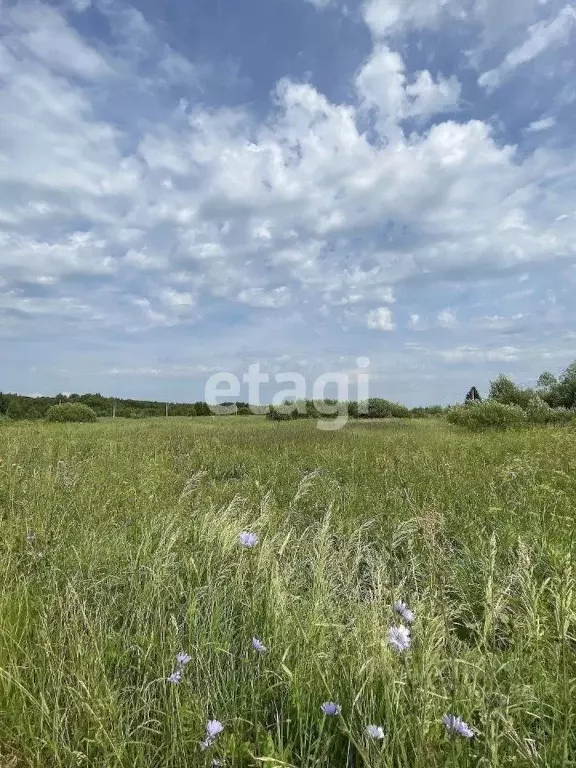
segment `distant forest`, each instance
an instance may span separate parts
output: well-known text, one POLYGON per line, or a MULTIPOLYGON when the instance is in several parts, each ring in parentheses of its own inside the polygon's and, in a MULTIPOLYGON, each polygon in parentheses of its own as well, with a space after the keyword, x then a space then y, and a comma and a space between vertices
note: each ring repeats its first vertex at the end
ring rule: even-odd
MULTIPOLYGON (((66 403, 81 403, 91 408, 98 417, 138 418, 161 417, 185 417, 208 416, 215 414, 215 408, 202 401, 191 403, 174 403, 105 397, 100 394, 58 394, 53 397, 32 397, 0 392, 0 419, 24 420, 43 419, 51 406, 66 403)), ((518 387, 508 376, 501 375, 489 384, 488 402, 496 401, 502 404, 518 406, 525 410, 539 405, 553 409, 576 410, 576 360, 557 377, 546 371, 539 376, 535 389, 518 387)), ((286 401, 282 406, 251 406, 245 402, 220 403, 220 415, 251 415, 260 413, 274 420, 334 417, 337 400, 316 401, 306 400, 293 402, 286 401)), ((446 413, 451 408, 438 405, 411 408, 380 398, 371 398, 365 403, 350 402, 346 405, 349 418, 417 418, 436 417, 446 413)), ((483 401, 476 387, 472 387, 463 398, 464 402, 474 405, 483 401)))
MULTIPOLYGON (((32 397, 0 392, 0 418, 7 418, 13 420, 28 420, 43 419, 51 406, 63 403, 81 403, 90 407, 98 417, 112 417, 133 419, 155 417, 192 417, 213 415, 214 411, 206 402, 200 401, 192 403, 174 403, 105 397, 98 393, 78 394, 32 397)), ((327 400, 320 403, 309 400, 304 402, 290 403, 275 407, 251 406, 244 402, 224 403, 220 405, 222 415, 251 415, 259 412, 271 419, 282 420, 294 418, 313 418, 322 417, 330 407, 336 405, 336 400, 327 400)), ((367 409, 359 409, 358 404, 353 402, 348 404, 349 417, 386 418, 392 417, 401 418, 435 416, 441 414, 444 409, 440 406, 410 409, 402 405, 379 398, 370 398, 367 409)))

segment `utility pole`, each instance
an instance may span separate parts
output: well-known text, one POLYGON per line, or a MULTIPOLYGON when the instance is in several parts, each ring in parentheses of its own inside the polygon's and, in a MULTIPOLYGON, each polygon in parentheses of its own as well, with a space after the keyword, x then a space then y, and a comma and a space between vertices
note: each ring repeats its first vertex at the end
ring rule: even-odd
POLYGON ((168 410, 169 406, 167 402, 165 405, 165 416, 168 417, 168 410))
POLYGON ((116 402, 114 399, 113 403, 112 418, 115 418, 116 416, 116 402))

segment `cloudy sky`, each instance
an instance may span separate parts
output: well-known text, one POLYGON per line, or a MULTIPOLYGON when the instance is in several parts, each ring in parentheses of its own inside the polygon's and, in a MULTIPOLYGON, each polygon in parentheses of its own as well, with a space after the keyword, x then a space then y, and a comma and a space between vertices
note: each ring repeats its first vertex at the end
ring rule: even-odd
POLYGON ((501 370, 528 384, 544 369, 558 371, 576 356, 576 171, 576 8, 562 0, 125 0, 0 1, 0 390, 25 393, 90 392, 183 401, 203 398, 205 378, 218 369, 241 374, 255 361, 269 372, 302 371, 310 382, 323 371, 355 372, 358 356, 369 357, 373 393, 411 404, 458 401, 473 383, 482 391, 501 370))

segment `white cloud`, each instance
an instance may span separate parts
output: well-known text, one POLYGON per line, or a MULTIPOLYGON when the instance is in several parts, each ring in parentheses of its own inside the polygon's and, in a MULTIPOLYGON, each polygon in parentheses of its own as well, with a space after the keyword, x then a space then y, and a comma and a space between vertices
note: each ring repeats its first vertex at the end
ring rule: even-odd
POLYGON ((98 52, 86 44, 57 11, 44 4, 32 0, 28 2, 20 2, 6 12, 2 23, 9 25, 11 32, 4 41, 4 45, 15 55, 20 58, 22 54, 39 59, 56 71, 67 73, 90 80, 112 74, 111 67, 98 52))
POLYGON ((510 316, 494 315, 477 318, 474 322, 475 327, 488 330, 503 331, 509 330, 518 325, 521 321, 524 321, 530 316, 526 313, 519 312, 510 316))
POLYGON ((437 317, 437 322, 439 326, 443 328, 450 329, 455 328, 458 324, 457 318, 455 313, 452 309, 446 308, 439 313, 437 317))
POLYGON ((536 133, 547 130, 555 126, 557 120, 552 116, 540 119, 531 123, 525 130, 529 133, 536 133))
POLYGON ((237 297, 239 301, 254 307, 269 308, 278 308, 287 306, 290 301, 290 290, 285 286, 282 286, 266 290, 262 288, 249 288, 241 290, 237 297))
POLYGON ((185 311, 190 307, 195 305, 196 301, 195 297, 191 293, 181 292, 171 288, 166 288, 160 292, 160 302, 166 307, 177 312, 185 311))
POLYGON ((459 82, 454 76, 448 79, 440 76, 436 83, 428 71, 418 72, 410 83, 405 72, 405 65, 400 55, 386 46, 382 45, 376 47, 359 72, 356 78, 356 88, 364 108, 373 108, 377 110, 377 120, 383 133, 392 135, 397 134, 399 121, 412 117, 430 117, 431 115, 456 109, 460 98, 461 88, 459 82))
POLYGON ((163 256, 155 254, 151 254, 141 251, 130 249, 126 254, 124 260, 125 264, 140 270, 160 270, 165 269, 168 265, 167 259, 163 256))
POLYGON ((504 3, 499 0, 415 0, 364 0, 362 4, 362 16, 375 39, 390 39, 412 29, 439 29, 444 22, 452 22, 474 31, 479 39, 467 53, 472 65, 478 67, 485 56, 493 49, 501 46, 511 40, 515 42, 519 35, 532 25, 537 29, 539 24, 547 25, 542 16, 559 8, 559 0, 508 0, 504 3))
POLYGON ((386 303, 395 303, 396 300, 393 288, 389 286, 381 286, 376 289, 375 294, 376 298, 380 301, 386 303))
POLYGON ((460 346, 453 349, 441 350, 438 353, 441 359, 448 363, 462 363, 511 362, 519 359, 519 349, 509 346, 490 349, 482 349, 470 346, 460 346))
POLYGON ((512 49, 501 64, 496 68, 483 73, 478 80, 479 84, 489 91, 493 91, 512 75, 517 68, 537 57, 550 47, 554 45, 560 45, 567 42, 576 22, 576 10, 568 4, 560 11, 556 17, 549 21, 540 21, 529 28, 526 40, 520 45, 512 49))
MULTIPOLYGON (((378 44, 355 75, 347 103, 334 102, 308 82, 279 81, 268 105, 220 107, 197 95, 198 66, 168 48, 138 12, 119 12, 118 0, 100 5, 111 23, 113 44, 84 41, 56 8, 21 2, 15 15, 3 16, 0 43, 0 252, 2 333, 32 337, 39 332, 53 333, 68 318, 135 333, 153 328, 174 339, 190 319, 224 323, 226 317, 240 318, 235 346, 260 351, 288 345, 292 322, 296 348, 309 328, 324 323, 305 351, 307 360, 316 361, 348 325, 356 348, 365 343, 366 327, 391 331, 402 311, 392 313, 386 305, 402 301, 423 278, 433 291, 438 280, 456 273, 502 275, 506 270, 576 258, 576 223, 563 212, 574 207, 575 162, 564 148, 517 151, 474 114, 473 104, 449 121, 438 116, 445 110, 459 110, 460 83, 433 70, 413 71, 392 44, 378 44), (66 56, 43 35, 40 20, 44 12, 66 56), (214 302, 233 311, 203 312, 214 302)), ((390 3, 382 29, 399 31, 409 25, 432 25, 444 14, 457 16, 453 3, 390 3)), ((419 303, 409 327, 423 329, 431 308, 419 303)), ((201 353, 228 359, 226 348, 212 349, 212 340, 201 353)), ((486 354, 473 346, 471 354, 486 354)))
POLYGON ((94 313, 91 307, 72 297, 65 296, 56 298, 34 297, 27 296, 23 291, 12 290, 5 293, 0 293, 0 310, 12 310, 24 315, 46 315, 66 317, 71 316, 77 318, 81 316, 88 317, 95 319, 94 313))
POLYGON ((448 8, 453 4, 452 0, 366 0, 363 6, 363 16, 373 35, 377 37, 383 37, 406 26, 422 27, 434 23, 443 10, 448 8))
POLYGON ((406 93, 410 101, 407 116, 429 116, 440 113, 453 110, 458 106, 461 92, 460 84, 455 76, 448 78, 440 77, 436 83, 428 71, 423 71, 418 73, 417 79, 406 87, 406 93))
POLYGON ((368 328, 383 331, 394 331, 396 326, 393 321, 391 310, 387 307, 380 307, 369 312, 366 318, 368 328))
POLYGON ((69 0, 71 7, 77 12, 81 13, 88 9, 91 5, 91 0, 69 0))

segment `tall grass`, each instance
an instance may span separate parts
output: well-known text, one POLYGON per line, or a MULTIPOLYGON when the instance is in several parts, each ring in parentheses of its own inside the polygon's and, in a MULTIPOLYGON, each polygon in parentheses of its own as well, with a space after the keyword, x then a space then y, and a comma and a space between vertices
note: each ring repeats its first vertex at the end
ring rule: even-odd
POLYGON ((354 423, 338 433, 317 431, 312 422, 272 423, 250 417, 80 425, 3 425, 0 429, 0 767, 178 768, 211 765, 215 758, 230 766, 378 766, 412 768, 438 766, 576 766, 576 657, 574 549, 576 441, 573 431, 545 429, 519 433, 467 435, 436 422, 354 423), (416 613, 411 650, 398 655, 386 643, 388 628, 400 621, 392 606, 403 598, 416 613), (461 715, 476 732, 472 740, 449 738, 440 719, 447 712, 461 715), (226 729, 205 753, 199 747, 209 718, 221 719, 226 729), (177 686, 167 682, 180 649, 193 656, 177 686), (252 551, 238 547, 239 531, 256 531, 261 541, 252 551), (319 709, 326 699, 340 703, 342 716, 328 719, 319 709), (364 732, 367 724, 383 725, 387 738, 372 743, 364 732), (259 655, 251 646, 251 637, 260 637, 270 651, 259 655))

